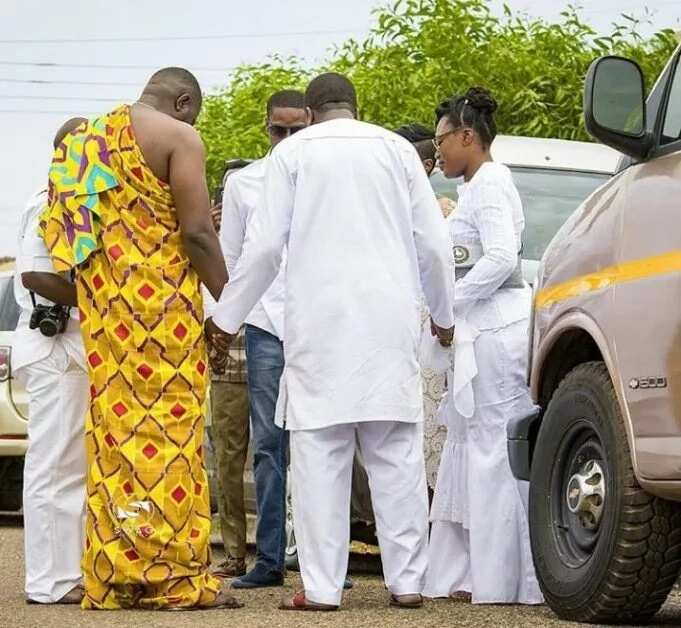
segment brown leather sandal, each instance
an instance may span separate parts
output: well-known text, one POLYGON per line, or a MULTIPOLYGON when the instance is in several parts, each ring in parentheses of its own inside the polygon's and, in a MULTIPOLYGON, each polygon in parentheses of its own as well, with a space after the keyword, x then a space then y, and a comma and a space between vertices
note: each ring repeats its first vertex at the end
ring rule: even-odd
POLYGON ((338 611, 339 607, 338 605, 330 605, 313 602, 306 599, 304 591, 298 591, 294 596, 283 598, 278 609, 288 611, 305 611, 328 612, 338 611))
POLYGON ((390 606, 398 608, 413 609, 421 608, 423 605, 423 597, 419 594, 414 594, 396 595, 392 594, 390 600, 390 606))
POLYGON ((228 558, 223 562, 216 566, 211 572, 213 576, 224 579, 238 577, 245 575, 247 571, 246 563, 244 559, 228 558))
POLYGON ((198 606, 189 606, 185 607, 173 606, 164 607, 160 610, 171 612, 218 610, 223 609, 236 609, 243 608, 244 604, 228 592, 223 587, 218 594, 214 602, 215 603, 198 606))

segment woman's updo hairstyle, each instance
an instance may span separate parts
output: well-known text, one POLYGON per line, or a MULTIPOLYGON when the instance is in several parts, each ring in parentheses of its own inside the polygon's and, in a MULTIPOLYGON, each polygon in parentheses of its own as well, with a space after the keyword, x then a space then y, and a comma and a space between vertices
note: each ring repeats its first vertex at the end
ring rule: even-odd
POLYGON ((480 87, 471 87, 465 95, 454 97, 441 103, 436 109, 437 122, 445 116, 454 128, 470 127, 477 133, 484 148, 488 148, 498 133, 494 116, 498 106, 496 101, 487 89, 480 87))

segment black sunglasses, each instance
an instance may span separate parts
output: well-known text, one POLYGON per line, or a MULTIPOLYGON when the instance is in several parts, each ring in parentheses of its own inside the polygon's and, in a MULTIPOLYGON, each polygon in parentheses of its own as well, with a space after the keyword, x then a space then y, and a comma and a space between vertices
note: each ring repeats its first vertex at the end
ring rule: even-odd
POLYGON ((306 126, 298 126, 288 127, 280 125, 268 125, 267 129, 270 134, 276 137, 283 138, 293 135, 299 131, 303 130, 306 126))

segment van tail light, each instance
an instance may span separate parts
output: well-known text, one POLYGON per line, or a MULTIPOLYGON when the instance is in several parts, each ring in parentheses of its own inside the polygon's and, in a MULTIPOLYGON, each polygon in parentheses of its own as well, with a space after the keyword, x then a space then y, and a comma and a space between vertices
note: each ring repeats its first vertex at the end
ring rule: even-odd
POLYGON ((11 346, 0 346, 0 382, 4 382, 8 380, 11 376, 11 346))

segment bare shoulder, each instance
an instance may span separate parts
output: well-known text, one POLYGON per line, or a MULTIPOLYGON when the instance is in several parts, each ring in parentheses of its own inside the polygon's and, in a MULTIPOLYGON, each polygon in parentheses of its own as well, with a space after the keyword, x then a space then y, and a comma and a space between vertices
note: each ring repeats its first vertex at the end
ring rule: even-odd
POLYGON ((163 181, 168 182, 170 174, 169 169, 171 160, 178 155, 196 160, 205 159, 205 153, 202 141, 197 131, 189 125, 159 112, 137 108, 132 110, 131 119, 137 141, 147 163, 156 176, 163 181))
POLYGON ((171 151, 174 146, 179 144, 185 146, 201 143, 201 139, 197 131, 190 125, 159 112, 139 108, 132 111, 131 118, 135 133, 140 142, 151 144, 171 151))
POLYGON ((189 148, 205 152, 203 141, 199 133, 195 128, 188 124, 183 122, 170 119, 174 123, 173 136, 177 145, 183 148, 189 148))
POLYGON ((159 133, 159 137, 170 151, 177 147, 188 148, 203 149, 203 142, 197 130, 188 124, 163 114, 155 114, 154 119, 156 127, 155 131, 159 133))

